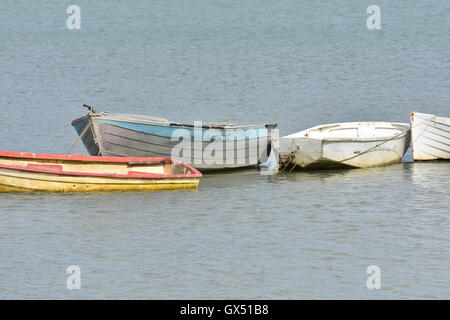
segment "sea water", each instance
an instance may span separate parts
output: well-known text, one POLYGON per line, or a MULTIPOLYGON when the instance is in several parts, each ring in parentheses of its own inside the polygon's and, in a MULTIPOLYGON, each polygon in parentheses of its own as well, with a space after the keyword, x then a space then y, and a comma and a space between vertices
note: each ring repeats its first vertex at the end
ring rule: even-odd
MULTIPOLYGON (((411 110, 450 117, 450 3, 446 1, 364 1, 316 2, 295 0, 261 1, 70 1, 22 2, 3 0, 0 10, 0 150, 66 154, 77 137, 69 122, 85 113, 84 102, 100 111, 145 114, 180 122, 223 121, 239 124, 278 123, 281 136, 320 124, 349 121, 391 121, 408 123, 411 110), (376 4, 380 10, 380 29, 368 29, 368 6, 376 4), (73 3, 80 8, 80 29, 68 29, 72 13, 65 11, 73 3)), ((75 298, 162 299, 188 298, 195 299, 305 299, 449 298, 450 294, 450 182, 450 163, 411 163, 410 152, 402 163, 378 168, 332 171, 298 172, 267 176, 253 169, 204 175, 197 191, 78 194, 0 194, 0 298, 67 299, 75 298), (70 266, 79 266, 79 290, 69 290, 70 266), (370 285, 368 266, 378 266, 379 290, 370 285)), ((87 154, 81 143, 73 152, 87 154)))

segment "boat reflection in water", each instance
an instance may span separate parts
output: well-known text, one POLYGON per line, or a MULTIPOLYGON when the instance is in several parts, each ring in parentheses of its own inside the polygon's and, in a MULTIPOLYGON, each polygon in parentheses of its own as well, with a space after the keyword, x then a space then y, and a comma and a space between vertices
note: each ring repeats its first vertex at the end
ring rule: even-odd
POLYGON ((448 181, 448 175, 442 173, 450 172, 450 161, 441 162, 415 162, 410 164, 411 176, 411 181, 418 189, 422 189, 437 193, 443 193, 444 198, 448 198, 448 193, 450 189, 448 181), (442 188, 442 186, 447 186, 447 188, 442 188))

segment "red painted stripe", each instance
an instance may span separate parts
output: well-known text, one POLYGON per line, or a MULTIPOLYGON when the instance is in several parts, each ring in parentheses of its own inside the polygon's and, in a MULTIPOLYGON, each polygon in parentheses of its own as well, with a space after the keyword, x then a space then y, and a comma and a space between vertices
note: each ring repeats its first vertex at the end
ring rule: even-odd
POLYGON ((120 163, 134 161, 154 161, 171 160, 168 158, 152 158, 130 157, 114 157, 92 156, 78 155, 48 154, 28 153, 20 152, 0 151, 0 157, 26 158, 35 159, 63 160, 83 161, 94 162, 118 162, 120 163))
POLYGON ((61 165, 53 165, 41 164, 29 163, 28 165, 27 163, 27 168, 40 169, 49 170, 53 171, 62 172, 63 170, 63 166, 61 165))

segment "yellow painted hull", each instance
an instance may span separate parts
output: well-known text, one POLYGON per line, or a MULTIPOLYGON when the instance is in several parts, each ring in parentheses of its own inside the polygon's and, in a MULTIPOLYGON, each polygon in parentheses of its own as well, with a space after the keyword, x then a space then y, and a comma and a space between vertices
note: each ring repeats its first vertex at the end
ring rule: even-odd
POLYGON ((190 189, 197 188, 202 175, 198 170, 187 164, 167 158, 137 158, 115 157, 97 157, 77 155, 49 155, 0 151, 0 192, 22 192, 39 191, 62 192, 88 192, 111 191, 132 191, 190 189))
POLYGON ((39 191, 62 192, 88 192, 111 191, 142 191, 153 190, 194 189, 198 187, 199 182, 199 178, 168 178, 140 179, 99 177, 91 176, 78 176, 62 175, 47 173, 20 171, 10 169, 0 168, 0 192, 26 192, 39 191))

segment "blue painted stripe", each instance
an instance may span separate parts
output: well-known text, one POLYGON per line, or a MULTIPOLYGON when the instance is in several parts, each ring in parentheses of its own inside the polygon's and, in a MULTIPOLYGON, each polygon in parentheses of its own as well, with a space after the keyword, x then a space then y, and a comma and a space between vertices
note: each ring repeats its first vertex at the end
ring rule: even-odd
POLYGON ((85 127, 87 124, 88 120, 86 119, 84 120, 82 120, 77 122, 73 125, 78 134, 80 135, 82 131, 85 127))
POLYGON ((155 135, 169 138, 174 137, 196 137, 200 138, 204 141, 212 141, 211 137, 218 139, 222 138, 224 140, 245 140, 259 138, 268 136, 268 132, 267 128, 255 128, 244 130, 239 130, 199 129, 195 129, 179 127, 175 127, 154 125, 134 123, 119 121, 99 119, 99 121, 112 125, 124 128, 131 130, 155 135))

